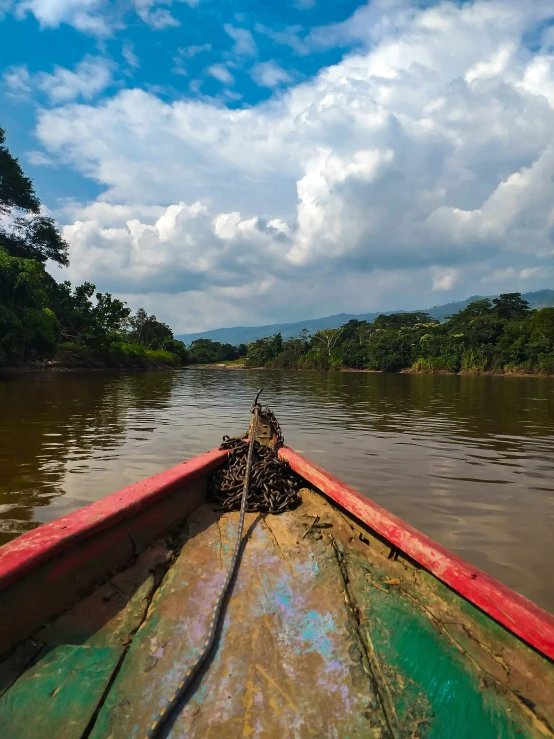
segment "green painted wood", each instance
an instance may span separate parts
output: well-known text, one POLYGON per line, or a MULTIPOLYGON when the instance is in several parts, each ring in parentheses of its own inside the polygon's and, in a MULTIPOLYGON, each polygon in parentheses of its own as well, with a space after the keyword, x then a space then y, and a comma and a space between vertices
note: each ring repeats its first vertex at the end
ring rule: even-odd
MULTIPOLYGON (((0 736, 4 739, 18 739, 24 737, 61 739, 80 738, 94 715, 126 648, 145 617, 152 595, 161 577, 163 569, 171 553, 166 547, 149 547, 139 557, 133 566, 116 575, 86 598, 79 602, 36 635, 36 648, 43 647, 37 664, 22 672, 0 699, 0 736)), ((22 649, 0 666, 0 676, 16 666, 16 656, 21 661, 30 649, 23 644, 22 649)))
POLYGON ((16 681, 42 647, 42 644, 33 640, 28 640, 22 644, 0 664, 0 696, 16 681))
POLYGON ((548 734, 548 726, 554 727, 554 663, 509 632, 473 605, 456 594, 426 571, 420 571, 413 587, 407 588, 412 596, 431 614, 439 626, 479 667, 484 674, 503 685, 512 692, 523 696, 543 723, 548 734))
MULTIPOLYGON (((332 549, 322 541, 302 540, 301 518, 292 513, 266 521, 249 514, 246 527, 252 526, 222 630, 220 645, 196 692, 176 718, 169 737, 299 737, 382 738, 389 737, 385 716, 370 679, 353 620, 344 606, 345 595, 341 575, 332 549)), ((149 617, 136 636, 93 729, 90 739, 142 739, 153 716, 160 710, 191 663, 206 634, 210 611, 222 582, 236 529, 237 515, 227 515, 220 520, 204 509, 195 518, 192 534, 155 597, 149 617)))
POLYGON ((87 646, 60 645, 46 652, 34 667, 26 672, 0 699, 0 734, 7 739, 76 739, 81 737, 93 715, 122 653, 122 649, 111 647, 91 648, 87 646))
POLYGON ((457 647, 431 618, 417 606, 401 587, 385 585, 387 570, 368 566, 368 560, 348 550, 344 560, 347 568, 351 591, 356 601, 369 649, 373 656, 374 670, 387 706, 389 715, 399 737, 423 736, 429 739, 507 739, 545 736, 541 728, 515 697, 478 669, 473 661, 457 647))

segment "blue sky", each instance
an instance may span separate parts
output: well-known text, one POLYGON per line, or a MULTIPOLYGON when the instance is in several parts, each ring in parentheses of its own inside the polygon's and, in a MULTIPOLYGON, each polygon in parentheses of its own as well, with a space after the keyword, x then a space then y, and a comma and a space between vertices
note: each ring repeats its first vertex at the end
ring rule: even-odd
POLYGON ((125 298, 133 308, 144 306, 182 332, 229 325, 296 320, 333 313, 419 307, 472 295, 549 287, 554 283, 554 8, 549 0, 484 0, 449 2, 302 0, 274 3, 203 0, 0 0, 0 124, 6 129, 9 145, 31 177, 45 206, 58 221, 70 245, 70 268, 54 275, 77 282, 87 279, 125 298))
MULTIPOLYGON (((230 108, 254 105, 271 97, 276 91, 313 76, 322 68, 339 62, 352 43, 303 47, 303 40, 315 27, 344 22, 363 4, 355 0, 328 0, 324 3, 305 0, 271 3, 206 0, 198 3, 176 2, 168 6, 153 3, 150 15, 143 20, 132 3, 121 3, 117 11, 92 14, 106 24, 106 29, 77 30, 69 13, 63 7, 72 5, 61 0, 59 14, 51 11, 52 19, 45 19, 46 11, 36 17, 30 9, 18 10, 17 4, 11 5, 12 12, 6 12, 0 26, 1 63, 4 71, 25 68, 31 76, 54 73, 57 67, 73 70, 86 56, 109 60, 114 70, 113 79, 99 94, 106 97, 126 87, 152 90, 164 100, 211 98, 230 108), (230 85, 226 75, 232 75, 234 81, 230 85), (158 20, 155 13, 160 11, 165 13, 158 20)), ((25 160, 25 152, 35 149, 34 129, 37 105, 49 105, 48 95, 37 88, 32 96, 24 96, 4 85, 2 98, 2 125, 8 130, 11 148, 25 160)), ((80 177, 70 168, 57 168, 55 172, 34 165, 26 161, 26 171, 33 177, 46 205, 52 207, 69 193, 85 199, 96 198, 102 190, 89 179, 80 177)), ((56 2, 43 5, 55 8, 56 2)))

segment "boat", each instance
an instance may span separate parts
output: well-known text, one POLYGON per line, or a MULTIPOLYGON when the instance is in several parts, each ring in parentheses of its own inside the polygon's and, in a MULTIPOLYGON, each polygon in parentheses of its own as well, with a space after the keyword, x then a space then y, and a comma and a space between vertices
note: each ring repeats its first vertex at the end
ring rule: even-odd
MULTIPOLYGON (((201 662, 188 691, 164 717, 159 736, 197 738, 276 737, 494 739, 554 736, 554 617, 437 543, 284 444, 275 452, 299 478, 301 505, 278 515, 245 512, 241 554, 234 572, 230 573, 241 511, 215 511, 207 496, 215 474, 229 462, 230 448, 216 448, 27 533, 0 548, 0 736, 4 739, 142 739, 150 735, 195 664, 201 662), (234 575, 222 611, 214 618, 214 608, 229 574, 234 575), (215 631, 213 648, 205 652, 209 630, 215 631)), ((277 437, 270 418, 262 415, 250 438, 267 447, 277 437)))

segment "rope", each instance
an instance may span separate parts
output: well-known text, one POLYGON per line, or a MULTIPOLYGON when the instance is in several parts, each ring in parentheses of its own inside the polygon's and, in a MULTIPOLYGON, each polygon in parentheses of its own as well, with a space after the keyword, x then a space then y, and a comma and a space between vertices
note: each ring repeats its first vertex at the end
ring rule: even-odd
POLYGON ((198 657, 181 681, 173 695, 152 722, 146 732, 145 739, 155 739, 168 718, 184 696, 197 673, 208 657, 213 647, 222 607, 237 566, 243 531, 250 477, 252 468, 259 413, 261 409, 258 402, 262 390, 260 390, 251 409, 254 419, 250 441, 245 442, 248 446, 247 458, 242 490, 239 520, 235 546, 224 584, 212 612, 207 638, 198 657))

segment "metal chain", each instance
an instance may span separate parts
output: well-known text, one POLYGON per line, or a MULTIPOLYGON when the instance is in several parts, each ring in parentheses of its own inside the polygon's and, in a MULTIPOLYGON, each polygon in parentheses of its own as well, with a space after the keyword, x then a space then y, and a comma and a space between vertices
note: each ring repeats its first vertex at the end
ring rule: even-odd
POLYGON ((214 644, 223 604, 236 570, 238 562, 238 557, 242 541, 245 514, 247 510, 247 501, 254 460, 255 440, 260 409, 258 401, 261 390, 251 408, 254 418, 250 443, 245 442, 246 447, 245 467, 242 482, 242 492, 240 498, 240 513, 235 546, 225 581, 212 612, 206 640, 196 660, 178 685, 170 699, 151 723, 145 735, 145 739, 155 739, 168 718, 184 696, 196 675, 210 654, 214 644))
MULTIPOLYGON (((246 511, 251 512, 260 512, 277 514, 296 507, 302 502, 297 492, 301 486, 301 480, 291 469, 288 463, 278 457, 276 450, 284 445, 283 433, 273 411, 266 407, 262 408, 257 402, 259 393, 253 406, 258 408, 261 415, 270 422, 276 434, 275 450, 254 441, 254 460, 251 481, 247 495, 246 511)), ((245 473, 246 458, 250 445, 245 438, 224 436, 220 449, 230 450, 226 464, 215 472, 209 482, 209 499, 221 510, 238 510, 241 504, 242 481, 245 473)))

